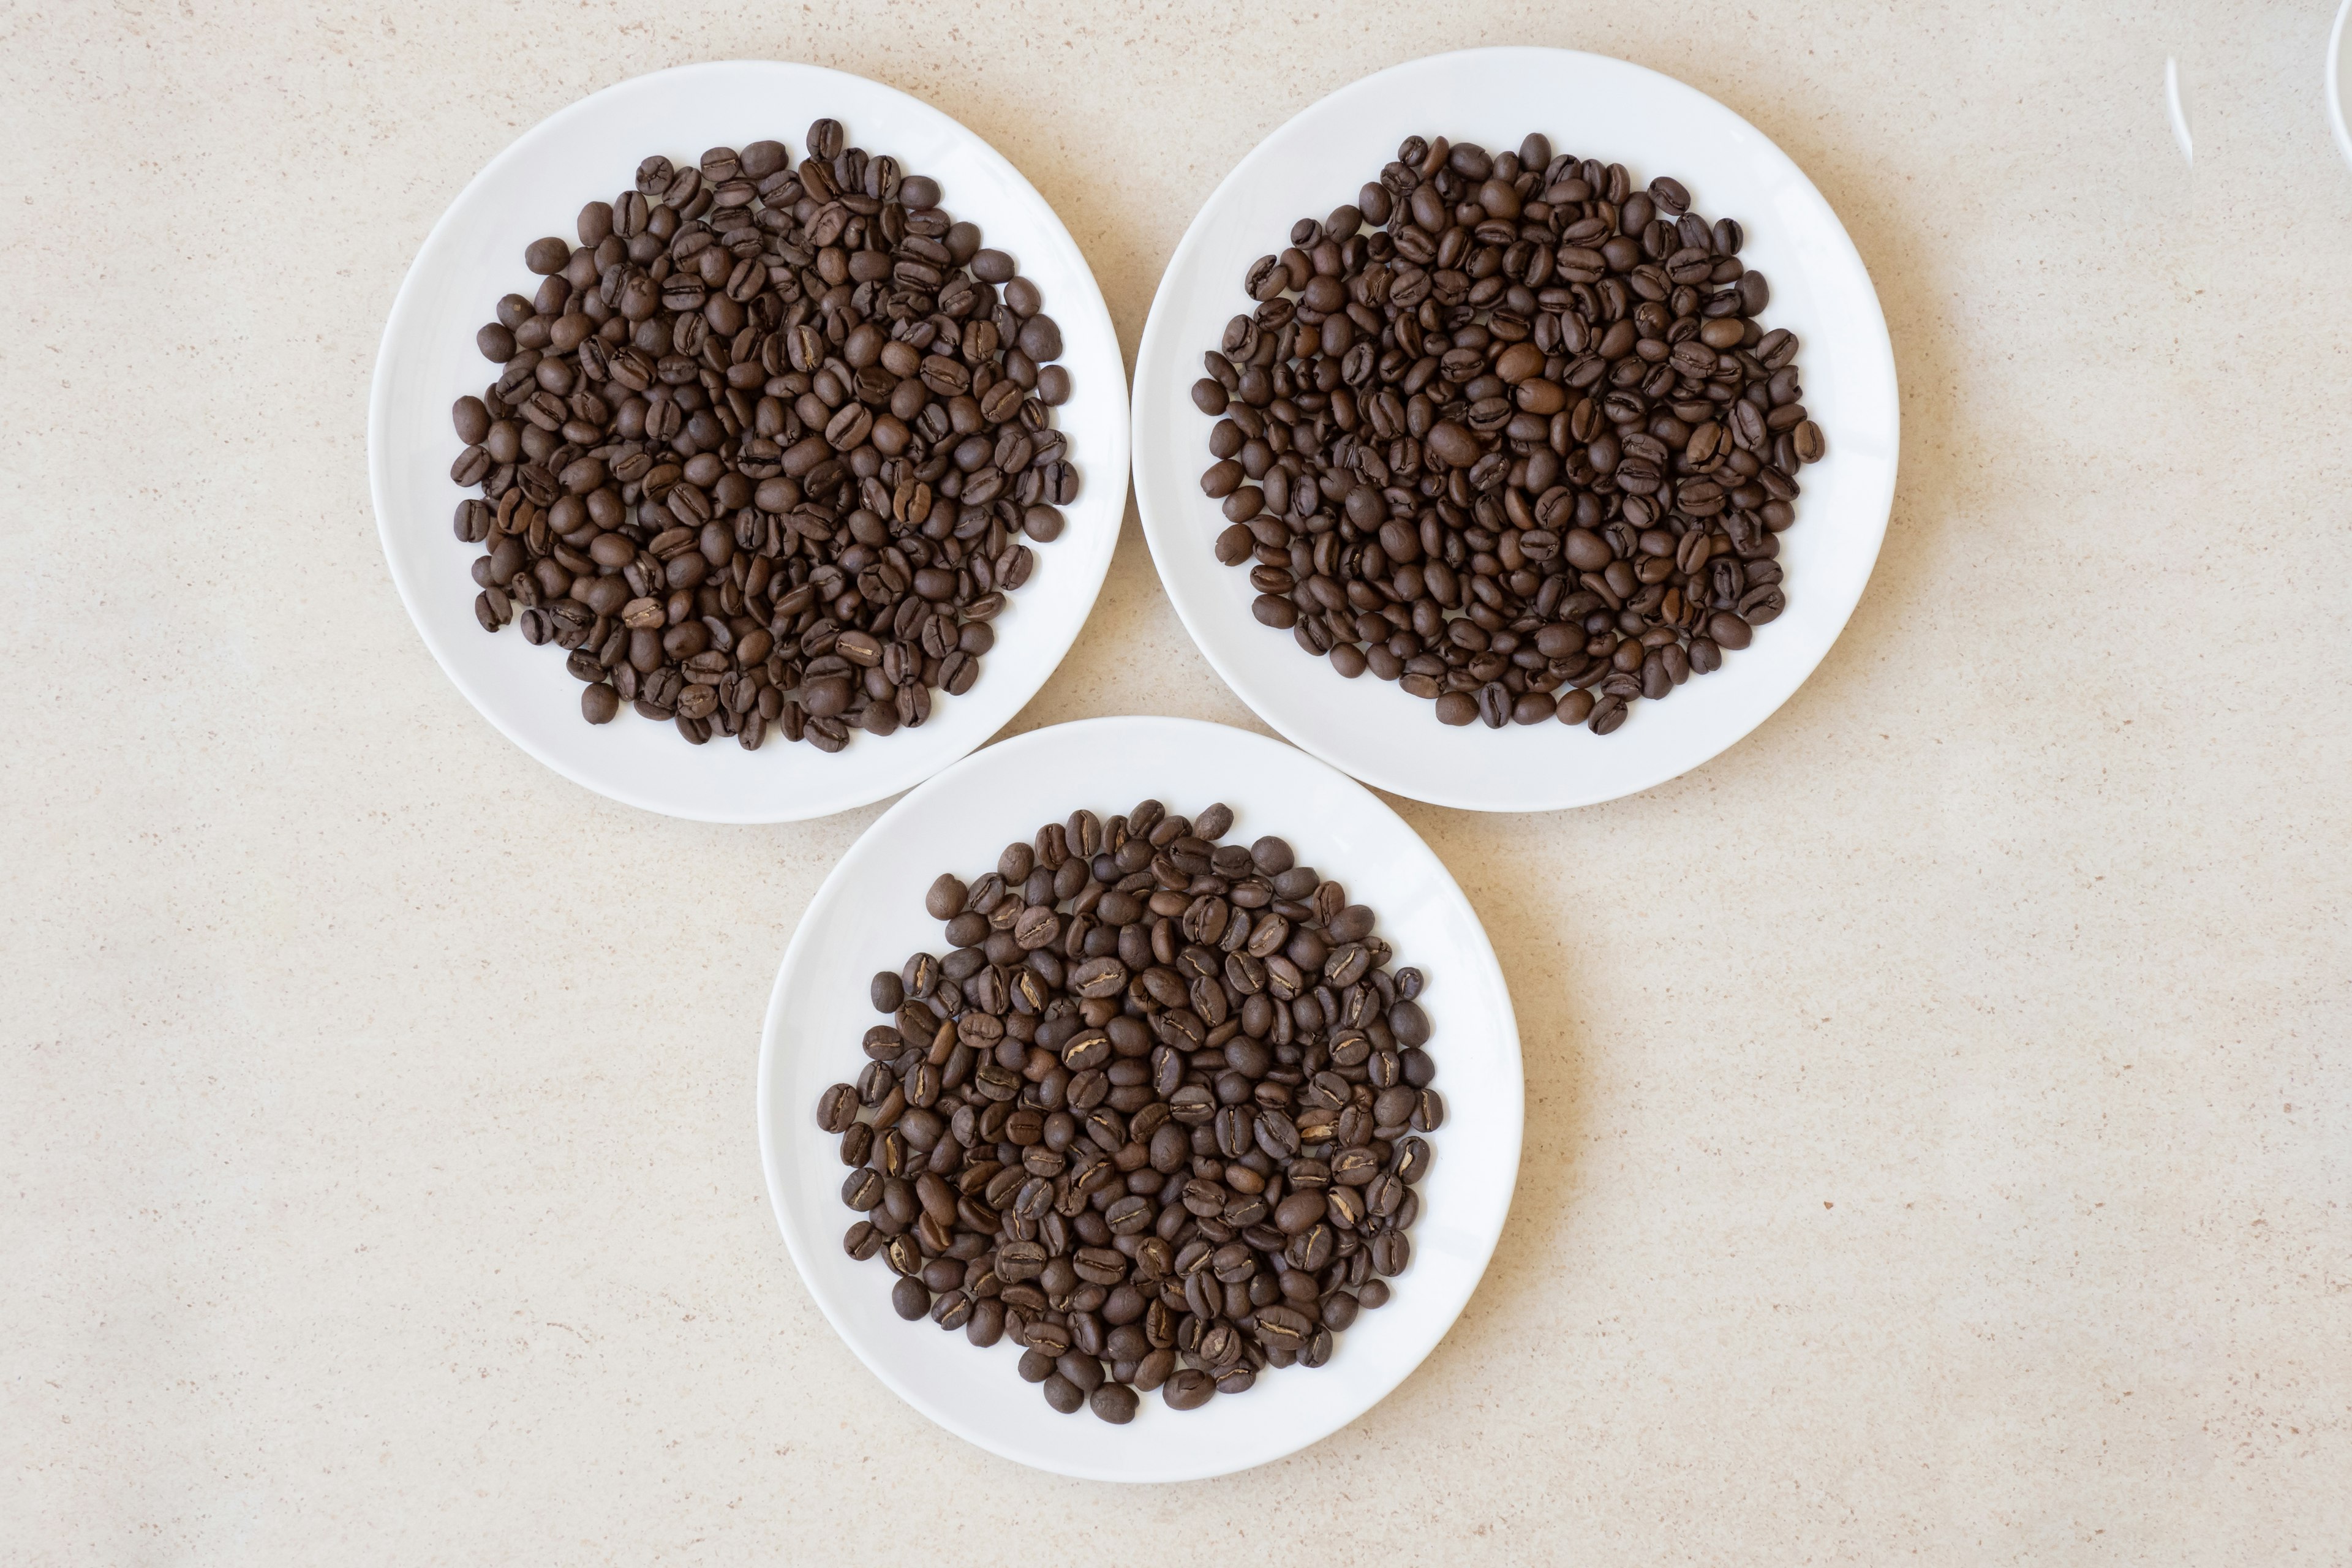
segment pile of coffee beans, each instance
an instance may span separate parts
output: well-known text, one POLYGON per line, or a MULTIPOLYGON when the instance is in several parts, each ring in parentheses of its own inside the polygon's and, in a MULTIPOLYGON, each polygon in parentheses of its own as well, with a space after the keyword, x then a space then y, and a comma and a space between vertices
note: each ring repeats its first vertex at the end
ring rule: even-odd
POLYGON ((927 719, 934 688, 965 693, 993 642, 991 621, 1034 569, 1024 542, 1055 539, 1079 481, 1048 412, 1070 394, 1059 330, 1013 259, 941 207, 938 183, 845 142, 840 123, 816 121, 797 169, 777 141, 707 151, 694 166, 647 157, 629 191, 581 210, 577 245, 546 237, 524 252, 537 292, 507 296, 476 342, 501 372, 483 394, 457 401, 455 481, 482 490, 455 515, 457 537, 486 551, 474 563, 479 624, 493 633, 517 617, 527 640, 566 649, 589 722, 608 722, 625 701, 699 745, 719 732, 755 750, 771 730, 835 752, 859 729, 880 736, 927 719))
POLYGON ((1761 328, 1767 280, 1740 262, 1740 224, 1703 219, 1673 177, 1637 190, 1624 166, 1553 154, 1546 137, 1531 134, 1514 153, 1412 136, 1355 203, 1293 226, 1289 249, 1255 262, 1244 279, 1255 310, 1233 318, 1192 395, 1214 423, 1202 487, 1230 521, 1214 546, 1221 563, 1251 568, 1256 617, 1351 679, 1368 670, 1427 700, 1445 724, 1569 721, 1609 734, 1640 699, 1663 699, 1692 674, 1710 671, 1785 607, 1777 535, 1792 522, 1799 467, 1823 456, 1823 437, 1802 405, 1792 334, 1761 328))
POLYGON ((895 1310, 990 1346, 1005 1338, 1024 1348, 1018 1368, 1055 1410, 1126 1423, 1152 1389, 1178 1411, 1247 1389, 1265 1367, 1321 1366, 1359 1311, 1388 1301, 1388 1279, 1404 1269, 1433 1131, 1444 1121, 1417 970, 1391 972, 1375 916, 1272 837, 1224 846, 1233 813, 1214 805, 1190 821, 1150 799, 1107 821, 1084 809, 1004 849, 995 869, 971 883, 943 874, 928 892, 928 913, 945 923, 946 954, 919 952, 872 979, 871 1003, 891 1020, 866 1031, 863 1075, 822 1095, 817 1124, 841 1140, 850 1256, 887 1262, 895 1310))

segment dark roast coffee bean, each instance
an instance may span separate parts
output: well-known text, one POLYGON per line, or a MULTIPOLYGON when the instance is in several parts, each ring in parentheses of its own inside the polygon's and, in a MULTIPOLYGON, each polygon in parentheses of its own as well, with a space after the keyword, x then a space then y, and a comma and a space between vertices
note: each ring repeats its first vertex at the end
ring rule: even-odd
POLYGON ((1705 221, 1670 175, 1640 189, 1624 168, 1559 154, 1538 134, 1513 154, 1415 136, 1354 205, 1296 226, 1288 250, 1259 257, 1241 279, 1251 309, 1229 321, 1192 397, 1212 424, 1202 488, 1228 522, 1213 545, 1220 563, 1252 574, 1253 616, 1350 679, 1369 672, 1426 701, 1447 726, 1537 724, 1554 718, 1612 733, 1637 700, 1661 699, 1745 643, 1711 636, 1721 613, 1752 629, 1786 607, 1780 578, 1746 587, 1721 574, 1738 563, 1777 561, 1770 537, 1793 522, 1798 468, 1824 456, 1827 442, 1802 405, 1792 335, 1759 325, 1769 288, 1737 257, 1746 236, 1736 220, 1705 221))
POLYGON ((989 1348, 1001 1341, 1005 1332, 1005 1314, 1001 1301, 984 1298, 974 1301, 971 1320, 966 1326, 967 1340, 977 1347, 989 1348))
MULTIPOLYGON (((886 1020, 867 1032, 862 1074, 821 1097, 819 1125, 840 1135, 845 1204, 867 1215, 844 1241, 854 1258, 881 1257, 895 1276, 893 1308, 987 1344, 1008 1335, 1025 1347, 1020 1372, 1066 1410, 1087 1402, 1114 1423, 1132 1418, 1138 1393, 1158 1389, 1175 1409, 1247 1390, 1263 1369, 1324 1365, 1381 1277, 1403 1270, 1432 1131, 1444 1121, 1418 970, 1390 971, 1376 914, 1275 835, 1227 845, 1234 812, 1213 805, 1189 819, 1150 799, 1109 820, 1082 810, 1008 845, 982 877, 940 876, 923 900, 949 940, 947 959, 921 951, 870 978, 869 1001, 886 1020)), ((701 541, 680 525, 652 552, 699 550, 701 541)))
POLYGON ((1175 1372, 1161 1387, 1162 1397, 1169 1408, 1177 1411, 1195 1410, 1207 1404, 1216 1392, 1215 1381, 1205 1370, 1187 1367, 1175 1372))
POLYGON ((500 374, 486 393, 454 404, 455 480, 482 491, 455 520, 461 540, 489 546, 476 567, 477 618, 490 632, 520 618, 526 641, 565 650, 590 723, 611 722, 625 701, 699 744, 718 733, 756 750, 772 731, 827 752, 928 721, 937 691, 968 692, 994 641, 990 621, 1035 569, 1032 547, 1058 538, 1079 480, 1066 438, 1049 415, 1071 392, 1059 334, 1034 284, 940 206, 938 183, 849 145, 839 122, 820 119, 807 132, 811 157, 795 171, 781 141, 708 149, 691 163, 656 155, 639 164, 633 188, 579 210, 579 247, 550 236, 525 248, 533 289, 505 296, 476 342, 500 374))
POLYGON ((1090 1393, 1104 1384, 1105 1372, 1098 1359, 1091 1353, 1079 1350, 1071 1350, 1055 1358, 1056 1370, 1083 1393, 1090 1393))

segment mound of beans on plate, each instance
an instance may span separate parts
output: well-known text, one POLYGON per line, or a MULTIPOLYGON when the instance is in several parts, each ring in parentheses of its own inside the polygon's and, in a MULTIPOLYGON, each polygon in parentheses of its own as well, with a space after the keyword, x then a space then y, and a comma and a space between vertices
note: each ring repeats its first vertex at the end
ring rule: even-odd
POLYGON ((1255 309, 1232 319, 1192 396, 1214 421, 1202 487, 1229 521, 1214 545, 1220 562, 1250 570, 1255 617, 1350 679, 1368 671, 1433 704, 1444 724, 1583 723, 1601 735, 1741 647, 1786 606, 1777 534, 1794 522, 1799 468, 1824 456, 1824 437, 1802 404, 1793 335, 1760 325, 1769 287, 1740 260, 1741 225, 1693 213, 1685 186, 1664 175, 1638 189, 1623 165, 1555 154, 1540 133, 1509 153, 1412 136, 1352 204, 1294 226, 1288 248, 1255 261, 1243 279, 1255 309))
POLYGON ((927 721, 937 691, 969 691, 993 641, 992 622, 1035 564, 1027 542, 1056 538, 1079 481, 1049 411, 1070 395, 1059 330, 1013 259, 941 207, 938 183, 845 142, 838 121, 817 120, 797 168, 780 142, 709 149, 694 166, 646 158, 631 189, 581 209, 575 243, 545 237, 524 252, 537 292, 506 296, 476 342, 500 373, 482 395, 457 400, 455 481, 481 492, 457 508, 456 533, 476 546, 477 618, 488 632, 518 621, 526 640, 564 649, 589 723, 609 722, 625 703, 699 745, 719 733, 754 750, 771 731, 835 752, 859 730, 878 737, 927 721))
POLYGON ((946 946, 873 976, 864 1073, 819 1097, 817 1124, 840 1139, 849 1255, 887 1264, 898 1316, 1023 1347, 1018 1370, 1056 1411, 1131 1421, 1144 1392, 1181 1411, 1248 1390, 1266 1368, 1324 1366, 1358 1312, 1389 1300, 1389 1279, 1404 1270, 1433 1131, 1444 1121, 1417 970, 1391 971, 1374 914, 1273 837, 1224 845, 1234 815, 1220 804, 1188 820, 1150 799, 1105 821, 1085 809, 1004 848, 994 869, 971 882, 943 873, 925 900, 946 946))

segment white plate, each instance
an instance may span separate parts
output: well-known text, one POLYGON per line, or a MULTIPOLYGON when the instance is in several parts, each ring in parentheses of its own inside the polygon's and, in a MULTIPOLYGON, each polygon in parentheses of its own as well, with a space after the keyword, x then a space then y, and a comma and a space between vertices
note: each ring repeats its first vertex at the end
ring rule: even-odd
POLYGON ((1211 663, 1260 717, 1299 745, 1378 787, 1435 804, 1484 811, 1548 809, 1597 803, 1647 788, 1706 762, 1754 729, 1798 688, 1829 649, 1856 604, 1882 542, 1895 476, 1898 407, 1891 344, 1870 279, 1836 216, 1803 174, 1756 128, 1696 89, 1642 68, 1591 53, 1502 47, 1433 57, 1385 70, 1330 95, 1273 132, 1225 179, 1192 224, 1163 277, 1140 343, 1134 385, 1135 491, 1153 558, 1180 616, 1211 663), (1502 150, 1541 130, 1559 152, 1624 163, 1641 182, 1670 173, 1690 188, 1696 211, 1738 219, 1748 236, 1741 258, 1767 274, 1773 293, 1765 321, 1799 333, 1806 405, 1828 437, 1828 459, 1804 470, 1796 525, 1781 537, 1790 608, 1714 674, 1691 680, 1666 700, 1643 704, 1608 738, 1569 725, 1449 729, 1422 702, 1368 675, 1351 682, 1252 617, 1248 573, 1217 563, 1211 548, 1225 520, 1199 489, 1212 420, 1193 408, 1189 391, 1231 316, 1251 308, 1241 281, 1254 259, 1284 247, 1292 223, 1352 201, 1409 134, 1440 135, 1502 150))
POLYGON ((566 777, 618 801, 678 816, 721 822, 793 821, 856 807, 907 788, 977 747, 1027 703, 1064 656, 1093 605, 1113 552, 1125 504, 1129 431, 1123 361, 1106 307, 1083 255, 1044 199, 1004 158, 946 114, 902 92, 845 73, 795 63, 720 62, 672 69, 625 81, 559 111, 515 141, 470 183, 429 234, 398 295, 385 330, 371 398, 369 436, 372 489, 386 556, 404 602, 433 654, 467 699, 509 739, 566 777), (530 647, 513 628, 486 636, 474 618, 470 563, 479 551, 455 539, 450 518, 466 493, 448 478, 458 447, 449 418, 454 399, 481 390, 496 370, 473 346, 498 298, 532 280, 520 261, 525 245, 544 234, 572 239, 579 207, 629 187, 641 158, 656 152, 689 163, 709 146, 775 138, 800 157, 806 126, 824 115, 841 120, 852 142, 940 182, 945 207, 1013 256, 1061 327, 1075 394, 1055 414, 1083 481, 1061 538, 1037 549, 1034 574, 994 624, 998 639, 971 692, 938 700, 927 724, 886 737, 857 736, 836 755, 772 738, 755 754, 721 737, 700 748, 628 712, 599 728, 579 718, 579 687, 554 647, 530 647))
POLYGON ((998 1455, 1061 1474, 1103 1480, 1175 1481, 1234 1471, 1289 1454, 1355 1419, 1413 1371, 1452 1325, 1482 1275, 1508 1210, 1521 1145, 1524 1096, 1518 1037, 1505 980, 1477 918, 1444 866, 1404 822, 1361 786, 1290 747, 1262 736, 1193 721, 1115 717, 1049 727, 988 747, 901 799, 864 834, 819 889, 785 953, 767 1014, 758 1079, 759 1132, 770 1197, 789 1249, 816 1302, 859 1358, 894 1392, 950 1431, 998 1455), (1436 1156, 1412 1237, 1412 1257, 1387 1307, 1361 1314, 1325 1368, 1269 1371, 1250 1393, 1178 1414, 1150 1394, 1131 1425, 1111 1427, 1087 1413, 1060 1416, 1013 1370, 1020 1352, 1007 1342, 984 1352, 928 1322, 898 1320, 887 1300, 894 1279, 879 1260, 852 1261, 841 1241, 856 1216, 843 1205, 836 1139, 817 1131, 814 1110, 822 1089, 862 1069, 869 977, 919 950, 941 951, 941 927, 923 910, 924 891, 943 869, 976 879, 1008 844, 1083 806, 1107 816, 1149 796, 1189 816, 1221 799, 1235 811, 1234 842, 1275 833, 1378 912, 1399 964, 1421 967, 1447 1121, 1430 1137, 1436 1156))

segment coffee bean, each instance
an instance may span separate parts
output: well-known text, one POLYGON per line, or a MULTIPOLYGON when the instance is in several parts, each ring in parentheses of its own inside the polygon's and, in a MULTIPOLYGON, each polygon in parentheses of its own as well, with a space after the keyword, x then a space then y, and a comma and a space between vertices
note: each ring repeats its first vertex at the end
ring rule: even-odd
POLYGON ((1307 1230, 1323 1217, 1327 1205, 1322 1194, 1312 1192, 1298 1192, 1286 1197, 1274 1213, 1275 1225, 1286 1234, 1295 1235, 1307 1230))
MULTIPOLYGON (((944 921, 951 920, 965 910, 969 891, 965 884, 951 874, 942 874, 932 885, 926 897, 926 910, 933 919, 944 921)), ((895 1011, 895 1007, 878 1009, 884 1011, 895 1011)))
POLYGON ((983 1298, 974 1301, 971 1320, 966 1326, 967 1340, 975 1346, 985 1349, 1000 1342, 1005 1333, 1005 1312, 1001 1301, 983 1298))
POLYGON ((881 1257, 894 1273, 893 1309, 988 1344, 1008 1335, 1024 1347, 1020 1372, 1066 1413, 1085 1402, 1115 1424, 1132 1418, 1138 1393, 1159 1389, 1172 1409, 1248 1390, 1264 1368, 1325 1365, 1376 1276, 1403 1269, 1432 1131, 1444 1122, 1417 970, 1389 971, 1375 914, 1276 836, 1225 845, 1234 814, 1213 805, 1190 820, 1149 799, 1120 817, 1079 811, 1006 847, 985 876, 937 878, 923 900, 948 935, 948 958, 919 952, 869 980, 869 1001, 887 1021, 867 1032, 863 1073, 821 1098, 819 1125, 840 1135, 845 1204, 866 1215, 844 1240, 853 1258, 881 1257))
POLYGON ((453 409, 453 423, 459 440, 468 445, 478 445, 487 438, 492 424, 483 399, 468 395, 457 398, 453 409))
POLYGON ((1104 1384, 1105 1373, 1098 1358, 1081 1350, 1071 1350, 1055 1358, 1056 1371, 1082 1393, 1090 1394, 1104 1384))
POLYGON ((856 1090, 847 1083, 836 1083, 825 1091, 819 1103, 818 1122, 820 1129, 829 1133, 840 1133, 855 1121, 858 1108, 856 1090))
POLYGON ((1412 137, 1355 205, 1296 226, 1290 250, 1253 262, 1242 280, 1255 308, 1231 319, 1192 395, 1213 424, 1202 486, 1229 522, 1213 545, 1220 563, 1252 573, 1254 616, 1352 679, 1368 672, 1428 701, 1447 725, 1539 723, 1556 716, 1610 733, 1640 698, 1658 699, 1720 661, 1698 650, 1718 612, 1761 625, 1785 607, 1774 536, 1793 522, 1797 469, 1826 450, 1799 396, 1792 336, 1758 325, 1769 289, 1736 257, 1746 237, 1738 224, 1690 214, 1688 191, 1668 175, 1637 190, 1624 168, 1552 153, 1539 134, 1521 143, 1540 159, 1412 137), (1748 585, 1717 569, 1771 563, 1771 582, 1748 585))
POLYGON ((1195 1410, 1207 1404, 1216 1392, 1215 1381, 1206 1371, 1188 1366, 1172 1373, 1162 1386, 1162 1398, 1170 1409, 1179 1411, 1195 1410))
POLYGON ((709 149, 691 165, 656 155, 639 164, 635 188, 580 209, 577 247, 550 236, 525 248, 535 291, 504 297, 476 343, 502 371, 485 394, 453 405, 457 483, 482 487, 483 500, 456 515, 460 539, 496 545, 477 567, 477 619, 493 632, 521 612, 525 640, 563 647, 585 686, 583 717, 607 723, 625 700, 698 744, 717 731, 755 750, 770 731, 838 752, 855 731, 878 736, 926 722, 937 690, 968 692, 995 639, 990 622, 1035 567, 1030 545, 1057 539, 1078 482, 1066 441, 1047 413, 1069 396, 1059 334, 1035 286, 940 206, 938 184, 847 144, 839 123, 823 119, 809 128, 810 159, 795 172, 781 141, 709 149))

